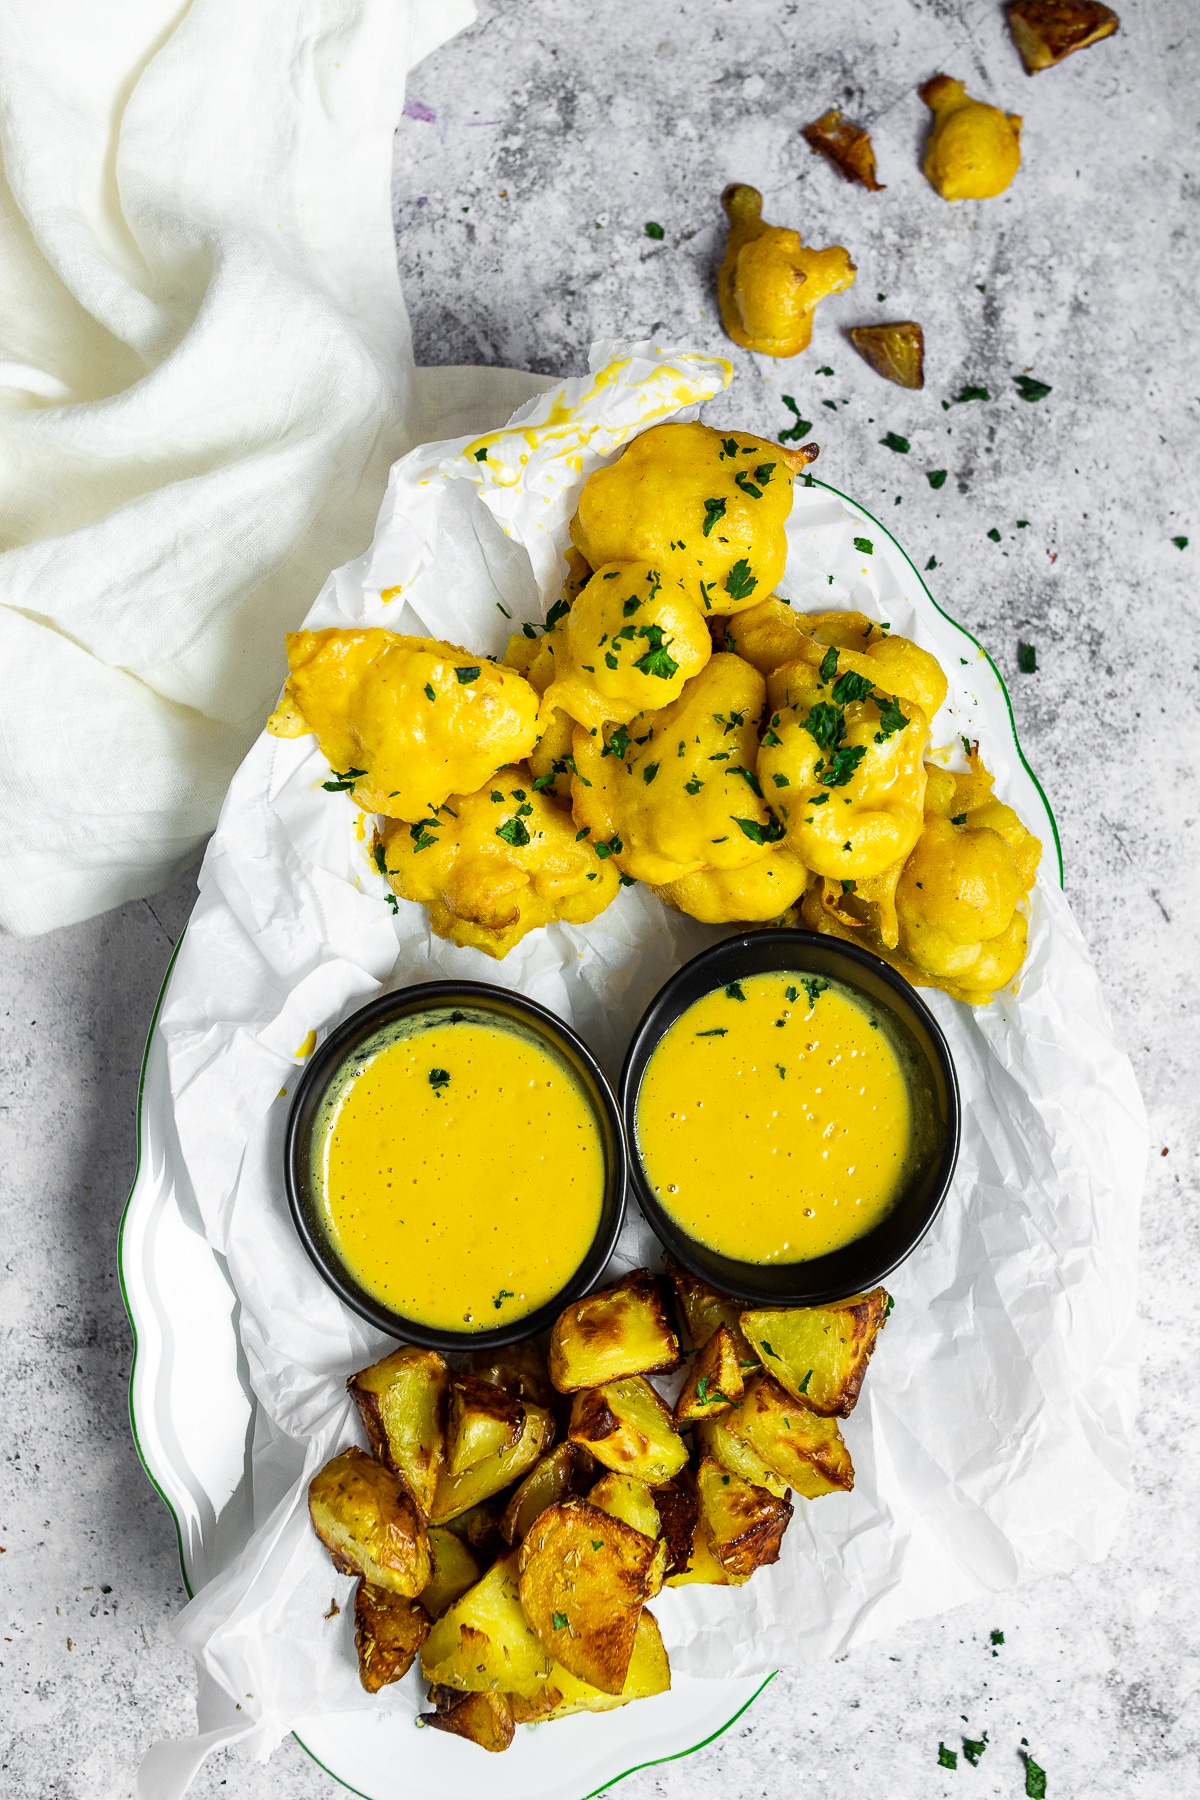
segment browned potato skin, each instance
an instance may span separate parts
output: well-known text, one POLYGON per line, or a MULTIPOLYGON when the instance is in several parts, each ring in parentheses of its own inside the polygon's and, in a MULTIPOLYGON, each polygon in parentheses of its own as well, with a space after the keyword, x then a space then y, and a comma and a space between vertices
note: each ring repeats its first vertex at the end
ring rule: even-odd
POLYGON ((678 1397, 674 1411, 675 1424, 679 1429, 698 1420, 717 1416, 739 1400, 744 1392, 744 1378, 733 1328, 726 1324, 721 1324, 694 1358, 688 1377, 678 1397))
POLYGON ((922 326, 916 321, 898 321, 889 323, 853 328, 849 334, 855 348, 872 369, 883 378, 910 390, 918 390, 924 387, 924 336, 922 326))
POLYGON ((427 1583, 431 1569, 429 1545, 423 1518, 408 1482, 354 1446, 329 1461, 308 1484, 309 1513, 315 1530, 340 1572, 360 1575, 400 1596, 414 1598, 427 1583))
POLYGON ((857 182, 872 192, 884 191, 885 184, 877 182, 875 157, 871 138, 865 130, 846 119, 837 108, 828 111, 800 133, 813 152, 823 155, 848 181, 857 182))
POLYGON ((794 1511, 789 1500, 782 1499, 728 1471, 709 1458, 701 1462, 697 1477, 701 1524, 714 1554, 734 1586, 744 1584, 758 1568, 778 1561, 782 1537, 794 1511))
POLYGON ((514 1735, 514 1716, 509 1696, 500 1692, 463 1693, 453 1688, 435 1686, 430 1688, 429 1697, 437 1710, 419 1715, 423 1725, 459 1736, 487 1751, 498 1753, 511 1747, 514 1735))
POLYGON ((806 1499, 838 1489, 848 1492, 855 1484, 851 1458, 835 1420, 820 1417, 802 1406, 773 1378, 764 1374, 751 1379, 741 1402, 722 1417, 720 1425, 749 1444, 763 1462, 806 1499))
POLYGON ((674 1478, 688 1457, 667 1407, 655 1389, 641 1376, 633 1376, 576 1394, 572 1407, 569 1437, 589 1449, 605 1467, 636 1476, 652 1486, 674 1478))
POLYGON ((606 1693, 620 1694, 627 1675, 641 1610, 646 1598, 656 1550, 655 1541, 618 1519, 578 1498, 546 1509, 534 1523, 520 1550, 520 1602, 542 1648, 568 1671, 606 1693))
POLYGON ((464 1537, 447 1527, 431 1527, 428 1532, 430 1544, 432 1570, 430 1579, 420 1596, 422 1606, 431 1619, 436 1619, 480 1579, 480 1564, 464 1537))
POLYGON ((446 1469, 451 1476, 459 1475, 489 1456, 510 1448, 518 1441, 524 1424, 525 1410, 521 1401, 496 1384, 466 1374, 451 1384, 446 1469))
POLYGON ((582 1446, 565 1439, 538 1462, 515 1490, 508 1502, 500 1524, 501 1534, 510 1547, 520 1542, 541 1512, 573 1493, 584 1493, 594 1478, 595 1461, 582 1446))
POLYGON ((572 1303, 561 1313, 551 1332, 548 1371, 558 1392, 571 1393, 622 1377, 674 1369, 680 1361, 679 1341, 669 1321, 659 1280, 646 1268, 632 1271, 614 1286, 572 1303))
MULTIPOLYGON (((488 1457, 455 1476, 443 1470, 429 1517, 432 1524, 448 1524, 521 1479, 554 1441, 555 1427, 553 1416, 543 1409, 530 1405, 524 1408, 523 1426, 516 1442, 504 1450, 488 1457)), ((498 1524, 500 1508, 493 1516, 498 1524)))
POLYGON ((430 1629, 430 1618, 419 1601, 402 1597, 360 1578, 356 1589, 354 1609, 356 1643, 361 1684, 367 1692, 373 1693, 403 1677, 412 1665, 430 1629))
POLYGON ((744 1304, 721 1293, 690 1273, 668 1253, 665 1257, 665 1266, 692 1343, 698 1350, 703 1347, 721 1324, 728 1325, 733 1332, 743 1376, 759 1365, 757 1356, 743 1337, 739 1323, 744 1304))
POLYGON ((772 1322, 781 1318, 778 1310, 747 1311, 742 1314, 743 1327, 752 1343, 763 1348, 764 1364, 776 1379, 804 1408, 823 1416, 848 1417, 857 1402, 879 1332, 888 1316, 889 1296, 883 1287, 828 1307, 785 1309, 803 1323, 823 1328, 830 1344, 823 1354, 819 1343, 800 1359, 808 1365, 803 1371, 783 1352, 773 1359, 765 1350, 764 1338, 778 1350, 773 1334, 781 1336, 772 1322))
POLYGON ((1028 74, 1032 75, 1058 64, 1071 54, 1091 46, 1117 32, 1120 18, 1112 9, 1096 0, 1011 0, 1006 9, 1010 31, 1028 74))
POLYGON ((438 1352, 403 1345, 383 1359, 350 1377, 346 1385, 358 1408, 373 1453, 386 1466, 407 1479, 424 1511, 429 1512, 443 1460, 446 1406, 450 1377, 447 1362, 438 1352))
POLYGON ((650 1489, 659 1513, 660 1522, 668 1553, 666 1578, 684 1572, 691 1558, 697 1524, 698 1504, 694 1480, 689 1468, 673 1481, 650 1489))
POLYGON ((471 1375, 501 1388, 518 1398, 545 1409, 553 1405, 553 1392, 544 1358, 531 1339, 491 1352, 473 1352, 467 1361, 471 1375))

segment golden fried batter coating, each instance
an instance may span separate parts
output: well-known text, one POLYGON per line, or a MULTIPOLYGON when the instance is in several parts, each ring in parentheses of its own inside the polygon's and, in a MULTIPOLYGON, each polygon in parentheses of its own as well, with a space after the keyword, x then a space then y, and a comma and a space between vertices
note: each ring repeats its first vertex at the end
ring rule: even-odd
POLYGON ((439 812, 410 825, 389 820, 377 848, 384 872, 397 895, 424 904, 436 935, 502 959, 529 931, 559 920, 582 925, 598 915, 611 901, 620 885, 615 867, 576 835, 578 830, 564 810, 534 790, 527 768, 509 765, 476 793, 452 796, 439 812))
POLYGON ((679 697, 687 680, 702 669, 712 653, 711 637, 699 611, 685 591, 681 576, 644 563, 615 562, 600 566, 575 601, 547 654, 554 657, 553 677, 545 691, 545 706, 561 710, 589 729, 610 722, 625 723, 642 711, 659 709, 679 697))
POLYGON ((819 300, 850 288, 857 272, 845 248, 837 244, 823 250, 803 246, 796 230, 766 224, 762 219, 762 195, 750 185, 733 184, 722 194, 722 204, 730 220, 726 246, 718 277, 718 295, 723 325, 729 336, 744 349, 779 357, 792 357, 804 350, 811 342, 813 315, 819 300))
POLYGON ((652 890, 667 904, 705 923, 764 923, 782 916, 801 896, 808 880, 807 867, 787 844, 773 844, 766 855, 748 867, 732 871, 703 870, 652 890))
POLYGON ((915 702, 930 720, 943 704, 947 691, 946 677, 935 657, 904 637, 888 634, 877 624, 859 612, 808 614, 795 612, 784 602, 772 597, 725 625, 726 644, 767 676, 786 663, 801 660, 819 668, 830 645, 839 648, 839 672, 853 670, 876 681, 887 693, 915 702))
POLYGON ((920 95, 934 115, 924 161, 925 175, 944 200, 951 201, 996 197, 1009 187, 1019 168, 1022 118, 970 97, 959 80, 940 74, 922 86, 920 95))
POLYGON ((412 822, 437 810, 453 792, 474 790, 497 769, 526 755, 536 743, 539 729, 537 692, 519 674, 440 640, 407 637, 376 628, 303 631, 287 634, 289 673, 282 701, 267 726, 274 736, 295 737, 314 731, 338 783, 365 810, 412 822))

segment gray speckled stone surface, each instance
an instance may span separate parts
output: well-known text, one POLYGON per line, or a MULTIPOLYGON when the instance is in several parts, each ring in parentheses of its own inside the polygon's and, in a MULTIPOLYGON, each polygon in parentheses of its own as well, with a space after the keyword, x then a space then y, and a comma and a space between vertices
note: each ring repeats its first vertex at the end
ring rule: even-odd
MULTIPOLYGON (((578 370, 591 337, 643 330, 731 353, 716 322, 711 279, 721 240, 717 195, 733 177, 762 187, 771 218, 849 247, 861 271, 853 292, 822 307, 811 352, 792 365, 735 354, 737 384, 709 415, 774 434, 792 393, 824 446, 819 473, 886 519, 921 566, 934 555, 933 593, 991 649, 1010 684, 1023 744, 1058 813, 1069 890, 1145 1089, 1154 1131, 1140 1277, 1144 1362, 1137 1498, 1105 1564, 896 1634, 853 1657, 775 1682, 733 1730, 693 1757, 627 1779, 624 1798, 781 1796, 835 1784, 845 1798, 1021 1794, 1020 1739, 1048 1771, 1050 1800, 1177 1800, 1200 1793, 1196 1260, 1197 1012, 1197 572, 1200 547, 1194 299, 1199 277, 1194 157, 1200 38, 1194 0, 1125 0, 1120 37, 1033 81, 1023 76, 993 0, 665 1, 483 0, 480 22, 416 71, 396 145, 397 240, 420 360, 578 370), (1025 166, 1008 196, 980 206, 945 207, 917 169, 925 116, 914 87, 940 66, 1025 117, 1025 166), (806 151, 797 129, 834 102, 873 128, 886 194, 851 189, 806 151), (849 324, 911 315, 927 329, 927 388, 914 396, 877 381, 844 339, 849 324), (989 1734, 979 1768, 938 1769, 937 1745, 989 1734), (1022 403, 1010 378, 1026 368, 1053 385, 1047 401, 1022 403), (989 387, 990 402, 941 406, 967 382, 989 387), (1016 674, 1017 640, 1037 645, 1038 673, 1016 674), (911 440, 906 457, 879 445, 887 429, 911 440), (945 467, 950 479, 934 492, 924 472, 945 467)), ((124 1399, 131 1351, 116 1271, 116 1227, 134 1163, 133 1114, 142 1037, 193 890, 186 878, 160 896, 43 941, 0 944, 1 1346, 6 1428, 0 1488, 0 1793, 8 1800, 118 1800, 146 1743, 192 1729, 192 1670, 166 1629, 182 1598, 171 1520, 138 1467, 124 1399)), ((290 1741, 265 1768, 218 1757, 197 1779, 195 1795, 309 1800, 338 1790, 290 1741)))

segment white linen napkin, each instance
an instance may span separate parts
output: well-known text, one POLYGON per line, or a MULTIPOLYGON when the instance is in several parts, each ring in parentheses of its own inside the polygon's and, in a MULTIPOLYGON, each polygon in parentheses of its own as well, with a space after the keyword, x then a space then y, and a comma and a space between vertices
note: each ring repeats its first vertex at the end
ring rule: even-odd
POLYGON ((284 675, 282 633, 302 620, 328 572, 368 544, 391 464, 415 443, 497 425, 548 381, 504 370, 416 370, 397 273, 391 210, 392 139, 409 67, 474 18, 473 0, 108 0, 5 0, 0 30, 0 925, 17 934, 40 933, 157 889, 185 864, 214 823, 230 777, 259 731, 284 675))

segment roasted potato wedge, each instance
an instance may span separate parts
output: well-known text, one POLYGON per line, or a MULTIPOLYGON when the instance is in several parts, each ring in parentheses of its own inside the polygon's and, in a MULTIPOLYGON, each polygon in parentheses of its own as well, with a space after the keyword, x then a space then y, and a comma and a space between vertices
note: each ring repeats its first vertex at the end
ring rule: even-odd
POLYGON ((704 1458, 697 1474, 700 1517, 705 1537, 732 1585, 742 1585, 757 1568, 778 1561, 782 1537, 793 1512, 791 1503, 725 1469, 713 1459, 704 1458))
POLYGON ((502 1692, 478 1692, 464 1693, 450 1687, 433 1686, 429 1696, 435 1707, 435 1712, 420 1714, 420 1723, 459 1736, 490 1752, 497 1753, 509 1749, 514 1738, 514 1715, 509 1696, 502 1692))
POLYGON ((734 1436, 719 1417, 698 1423, 695 1429, 695 1443, 701 1455, 715 1460, 726 1470, 757 1486, 763 1487, 778 1498, 785 1498, 790 1491, 788 1481, 774 1469, 769 1467, 749 1444, 734 1436))
POLYGON ((516 1442, 455 1476, 444 1470, 438 1484, 430 1514, 430 1523, 445 1524, 519 1480, 553 1442, 554 1422, 551 1413, 531 1405, 525 1408, 522 1430, 516 1442))
POLYGON ((832 1306, 748 1311, 741 1313, 742 1330, 770 1373, 792 1396, 811 1411, 828 1416, 848 1416, 855 1406, 879 1331, 887 1315, 889 1296, 882 1287, 832 1306))
POLYGON ((553 1392, 544 1357, 531 1339, 490 1352, 474 1352, 468 1360, 469 1372, 477 1378, 502 1388, 519 1399, 547 1409, 553 1404, 553 1392))
POLYGON ((715 1417, 740 1399, 744 1390, 744 1378, 734 1330, 722 1323, 695 1356, 687 1379, 678 1397, 674 1411, 675 1425, 681 1428, 702 1419, 715 1417))
POLYGON ((899 321, 888 323, 852 328, 849 334, 855 348, 872 369, 882 377, 905 388, 915 390, 923 388, 924 335, 921 325, 915 321, 899 321))
POLYGON ((432 1568, 430 1579, 420 1595, 421 1604, 430 1617, 436 1619, 480 1578, 480 1563, 467 1543, 453 1531, 447 1528, 433 1527, 428 1530, 432 1568))
POLYGON ((356 1644, 361 1684, 366 1691, 373 1693, 403 1677, 408 1672, 428 1634, 431 1621, 421 1601, 403 1597, 360 1578, 356 1589, 354 1609, 356 1644))
POLYGON ((743 1375, 747 1375, 759 1366, 758 1359, 744 1338, 739 1323, 743 1304, 711 1287, 692 1274, 668 1254, 665 1258, 666 1269, 692 1344, 699 1349, 705 1345, 720 1325, 725 1324, 732 1330, 743 1375))
POLYGON ((681 1359, 678 1339, 668 1320, 660 1283, 648 1269, 630 1271, 619 1283, 571 1304, 559 1317, 552 1329, 549 1356, 550 1377, 560 1393, 571 1393, 622 1377, 674 1369, 681 1359))
POLYGON ((687 1462, 687 1449, 671 1423, 671 1414, 655 1390, 639 1375, 599 1385, 576 1395, 572 1406, 569 1437, 587 1448, 605 1467, 635 1476, 652 1486, 671 1480, 687 1462))
POLYGON ((694 1482, 689 1471, 675 1480, 652 1489, 652 1496, 659 1515, 661 1530, 667 1546, 666 1576, 679 1573, 687 1567, 691 1557, 697 1521, 698 1508, 694 1482))
POLYGON ((875 157, 871 138, 866 131, 845 118, 839 109, 830 110, 800 132, 813 152, 823 155, 848 181, 857 182, 872 192, 884 191, 884 185, 877 182, 875 157))
POLYGON ((420 1655, 422 1672, 431 1683, 474 1692, 500 1691, 535 1696, 550 1673, 551 1661, 530 1626, 520 1602, 517 1552, 513 1552, 503 1558, 434 1623, 420 1655))
POLYGON ((584 1500, 574 1499, 546 1509, 534 1523, 519 1552, 521 1606, 543 1649, 574 1675, 609 1694, 621 1694, 628 1673, 638 1623, 656 1556, 654 1540, 584 1500))
POLYGON ((373 1452, 384 1464, 407 1479, 424 1513, 430 1510, 444 1456, 446 1406, 450 1377, 446 1361, 438 1352, 404 1346, 348 1379, 347 1386, 361 1415, 373 1452))
POLYGON ((614 1516, 655 1541, 660 1537, 662 1530, 660 1515, 650 1488, 641 1480, 609 1470, 587 1493, 588 1503, 614 1516))
POLYGON ((534 1466, 513 1493, 504 1512, 500 1528, 505 1541, 511 1546, 521 1541, 536 1518, 542 1511, 573 1493, 585 1492, 596 1466, 589 1452, 569 1440, 564 1440, 534 1466))
POLYGON ((762 1374, 749 1383, 742 1401, 717 1422, 733 1436, 748 1444, 762 1460, 803 1497, 812 1498, 838 1489, 849 1491, 855 1482, 852 1462, 835 1419, 817 1415, 801 1405, 773 1378, 762 1374))
POLYGON ((1120 19, 1112 9, 1096 0, 1011 0, 1006 9, 1010 31, 1027 72, 1031 75, 1056 65, 1075 52, 1086 48, 1116 33, 1120 19))
POLYGON ((400 1596, 414 1598, 427 1584, 430 1572, 430 1552, 424 1521, 408 1481, 354 1446, 332 1459, 311 1480, 308 1491, 309 1509, 313 1527, 340 1572, 363 1576, 370 1582, 400 1596))
POLYGON ((619 1694, 606 1693, 573 1675, 558 1662, 553 1665, 551 1675, 540 1695, 532 1700, 514 1696, 512 1704, 517 1723, 543 1722, 581 1712, 602 1712, 667 1691, 670 1687, 670 1667, 656 1619, 647 1609, 639 1617, 633 1650, 625 1682, 619 1694))
POLYGON ((691 1551, 686 1566, 681 1570, 667 1577, 664 1586, 679 1587, 687 1585, 732 1585, 729 1575, 715 1554, 702 1521, 698 1520, 694 1532, 691 1551))
POLYGON ((524 1422, 524 1407, 521 1401, 501 1387, 477 1377, 465 1376, 451 1383, 446 1460, 447 1474, 455 1476, 475 1467, 486 1458, 496 1456, 513 1446, 520 1437, 524 1422))

